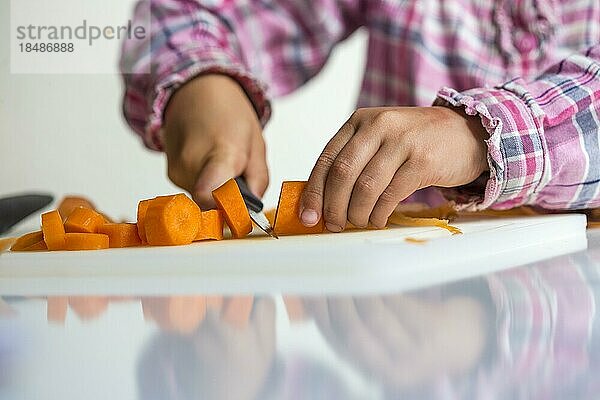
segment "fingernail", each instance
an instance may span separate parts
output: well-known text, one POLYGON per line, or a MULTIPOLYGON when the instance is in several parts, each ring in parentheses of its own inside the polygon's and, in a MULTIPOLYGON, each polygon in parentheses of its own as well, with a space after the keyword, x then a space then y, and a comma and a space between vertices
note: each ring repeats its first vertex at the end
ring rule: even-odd
POLYGON ((334 224, 328 223, 326 223, 326 227, 329 232, 337 233, 342 231, 342 227, 339 226, 334 224))
POLYGON ((304 225, 308 226, 312 226, 316 225, 319 219, 317 212, 311 209, 306 209, 302 211, 301 215, 301 219, 304 225))

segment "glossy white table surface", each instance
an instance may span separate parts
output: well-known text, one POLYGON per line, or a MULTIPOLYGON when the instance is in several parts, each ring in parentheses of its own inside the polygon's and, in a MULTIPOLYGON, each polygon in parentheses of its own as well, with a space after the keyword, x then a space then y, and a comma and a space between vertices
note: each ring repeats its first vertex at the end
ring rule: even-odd
POLYGON ((62 297, 38 295, 3 296, 0 305, 0 400, 75 399, 402 399, 468 398, 507 399, 597 399, 600 392, 600 308, 595 300, 600 299, 600 232, 588 231, 588 250, 465 280, 424 287, 418 290, 363 294, 318 294, 289 296, 274 289, 273 294, 208 296, 203 293, 153 296, 131 294, 120 296, 82 293, 62 297))

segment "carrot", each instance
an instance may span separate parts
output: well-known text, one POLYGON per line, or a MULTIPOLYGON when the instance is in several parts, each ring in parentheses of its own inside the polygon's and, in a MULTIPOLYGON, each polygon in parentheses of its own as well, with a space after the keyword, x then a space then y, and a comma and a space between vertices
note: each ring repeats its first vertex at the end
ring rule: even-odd
POLYGON ((183 334, 190 334, 198 328, 206 316, 206 299, 202 296, 173 296, 171 297, 156 297, 142 298, 142 307, 145 320, 154 320, 162 329, 183 334))
POLYGON ((43 235, 42 231, 36 231, 24 235, 18 238, 12 245, 10 249, 12 251, 23 251, 28 247, 37 243, 43 240, 43 235))
POLYGON ((249 213, 238 186, 235 180, 231 179, 220 187, 213 191, 212 194, 218 208, 223 211, 225 219, 231 231, 234 238, 242 238, 248 235, 252 230, 252 224, 249 213))
POLYGON ((394 225, 414 227, 438 227, 447 230, 453 234, 462 234, 461 230, 449 224, 448 220, 443 219, 431 218, 419 218, 407 217, 400 213, 395 212, 388 218, 388 223, 394 225))
POLYGON ((253 296, 236 296, 231 298, 226 302, 222 317, 224 321, 237 328, 244 328, 248 326, 253 306, 253 296))
POLYGON ((31 251, 47 251, 48 249, 47 245, 46 244, 43 240, 29 246, 23 250, 22 251, 30 252, 31 251))
POLYGON ((269 222, 271 226, 274 226, 275 217, 276 213, 276 208, 271 208, 273 209, 269 209, 263 212, 269 222))
POLYGON ((97 229, 98 233, 107 235, 109 238, 109 248, 116 248, 133 247, 141 245, 141 241, 138 232, 138 228, 136 224, 124 223, 111 223, 102 225, 97 229))
POLYGON ((58 210, 63 219, 66 220, 71 214, 74 210, 80 207, 87 208, 95 211, 95 207, 93 203, 87 199, 83 197, 73 196, 67 196, 63 198, 58 207, 58 210))
POLYGON ((288 235, 307 234, 322 233, 324 230, 324 222, 322 218, 314 227, 305 227, 300 220, 299 213, 300 198, 305 186, 306 182, 296 181, 283 182, 276 214, 275 217, 274 230, 276 234, 281 236, 288 235))
POLYGON ((194 240, 194 241, 209 240, 222 240, 223 236, 224 218, 222 210, 210 210, 201 213, 201 220, 200 227, 199 231, 194 240))
POLYGON ((103 234, 83 233, 66 233, 65 237, 66 241, 65 246, 65 250, 73 251, 84 250, 96 250, 105 249, 109 248, 109 237, 103 234))
POLYGON ((147 199, 139 202, 137 210, 137 224, 138 234, 143 244, 146 244, 147 242, 145 231, 145 224, 144 224, 147 211, 149 205, 152 199, 147 199))
POLYGON ((47 297, 47 319, 49 322, 64 323, 67 314, 68 304, 68 297, 47 297))
POLYGON ((61 216, 57 210, 45 213, 41 215, 43 237, 47 247, 50 251, 60 250, 64 250, 65 246, 65 228, 64 228, 61 216))
POLYGON ((147 241, 151 245, 160 246, 183 245, 192 243, 197 234, 200 227, 201 216, 201 212, 199 208, 190 198, 183 194, 179 194, 163 198, 158 198, 150 202, 144 220, 144 228, 147 241))
POLYGON ((97 212, 91 209, 80 207, 72 212, 65 222, 64 226, 67 233, 96 233, 99 226, 103 225, 105 221, 103 216, 97 212))
POLYGON ((18 238, 11 237, 9 238, 0 239, 0 253, 9 249, 13 246, 17 239, 18 238))

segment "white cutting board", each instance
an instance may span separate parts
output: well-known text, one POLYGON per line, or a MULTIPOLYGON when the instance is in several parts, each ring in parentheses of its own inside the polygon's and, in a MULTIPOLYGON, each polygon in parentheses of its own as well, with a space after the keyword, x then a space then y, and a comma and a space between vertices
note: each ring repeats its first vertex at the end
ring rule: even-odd
POLYGON ((329 294, 349 294, 395 292, 483 274, 540 260, 587 248, 585 216, 572 214, 508 219, 491 219, 455 223, 464 231, 464 235, 452 235, 438 228, 392 228, 381 231, 366 231, 279 238, 255 237, 217 242, 203 242, 181 247, 152 247, 79 252, 0 253, 0 295, 55 295, 59 294, 160 295, 217 293, 227 295, 246 293, 329 294), (405 237, 428 239, 425 244, 407 243, 405 237))

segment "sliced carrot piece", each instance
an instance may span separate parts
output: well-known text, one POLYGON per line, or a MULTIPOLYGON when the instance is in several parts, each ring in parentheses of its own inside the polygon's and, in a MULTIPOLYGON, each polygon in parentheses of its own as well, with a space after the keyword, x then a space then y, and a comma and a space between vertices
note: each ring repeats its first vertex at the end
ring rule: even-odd
POLYGON ((200 227, 199 231, 194 240, 194 241, 211 240, 223 240, 224 216, 222 210, 210 210, 208 211, 201 212, 201 220, 200 227))
POLYGON ((83 197, 73 196, 67 196, 63 198, 58 207, 58 210, 63 219, 66 220, 71 214, 74 210, 80 207, 86 208, 90 209, 95 210, 94 204, 89 200, 83 197))
POLYGON ((61 216, 57 210, 56 210, 42 214, 41 218, 42 222, 42 229, 44 240, 48 249, 52 251, 59 250, 64 250, 65 246, 65 228, 64 228, 61 216))
POLYGON ((30 246, 21 251, 27 251, 25 252, 34 251, 47 251, 48 249, 47 245, 46 245, 45 241, 42 240, 30 246))
POLYGON ((99 227, 97 231, 98 233, 107 235, 109 238, 109 248, 119 248, 140 246, 142 244, 138 232, 138 228, 136 224, 124 223, 108 223, 99 227))
POLYGON ((109 237, 103 234, 83 233, 66 233, 65 237, 66 241, 65 246, 65 250, 73 251, 84 250, 96 250, 105 249, 109 248, 109 237))
POLYGON ((138 234, 143 244, 146 244, 147 242, 145 231, 145 224, 144 224, 147 211, 149 205, 152 199, 147 199, 139 202, 137 210, 137 224, 138 234))
POLYGON ((269 222, 271 226, 274 226, 275 217, 276 213, 276 208, 271 208, 273 209, 269 209, 263 212, 269 222))
POLYGON ((23 251, 28 247, 37 243, 43 240, 43 235, 42 231, 36 231, 24 235, 18 238, 12 245, 10 249, 12 251, 23 251))
POLYGON ((275 217, 274 230, 277 235, 283 236, 288 235, 309 234, 322 233, 324 230, 324 222, 322 218, 314 227, 305 227, 300 220, 299 213, 300 199, 306 183, 301 181, 287 181, 282 184, 279 201, 275 217))
POLYGON ((247 207, 244 201, 238 186, 234 179, 230 179, 221 186, 213 191, 212 194, 218 208, 223 211, 225 219, 231 231, 234 238, 242 238, 248 235, 252 230, 252 224, 247 207))
POLYGON ((49 322, 62 323, 66 320, 66 318, 68 307, 68 297, 47 297, 47 319, 49 322))
POLYGON ((390 216, 387 223, 401 226, 420 227, 438 227, 447 230, 453 234, 462 234, 461 230, 449 224, 448 220, 433 218, 418 218, 408 217, 396 212, 390 216))
POLYGON ((231 298, 226 302, 222 317, 223 320, 233 326, 241 329, 248 326, 253 306, 253 296, 236 296, 231 298))
POLYGON ((179 194, 168 198, 158 198, 150 202, 144 221, 144 228, 147 241, 151 245, 160 246, 183 245, 192 243, 197 234, 200 227, 201 216, 201 212, 198 206, 190 198, 183 194, 179 194))
POLYGON ((99 226, 103 225, 105 221, 103 216, 97 212, 91 209, 80 207, 72 212, 65 222, 64 226, 67 233, 96 233, 99 226))
POLYGON ((12 238, 8 238, 0 239, 0 253, 9 249, 13 246, 17 239, 18 238, 10 237, 12 238))

